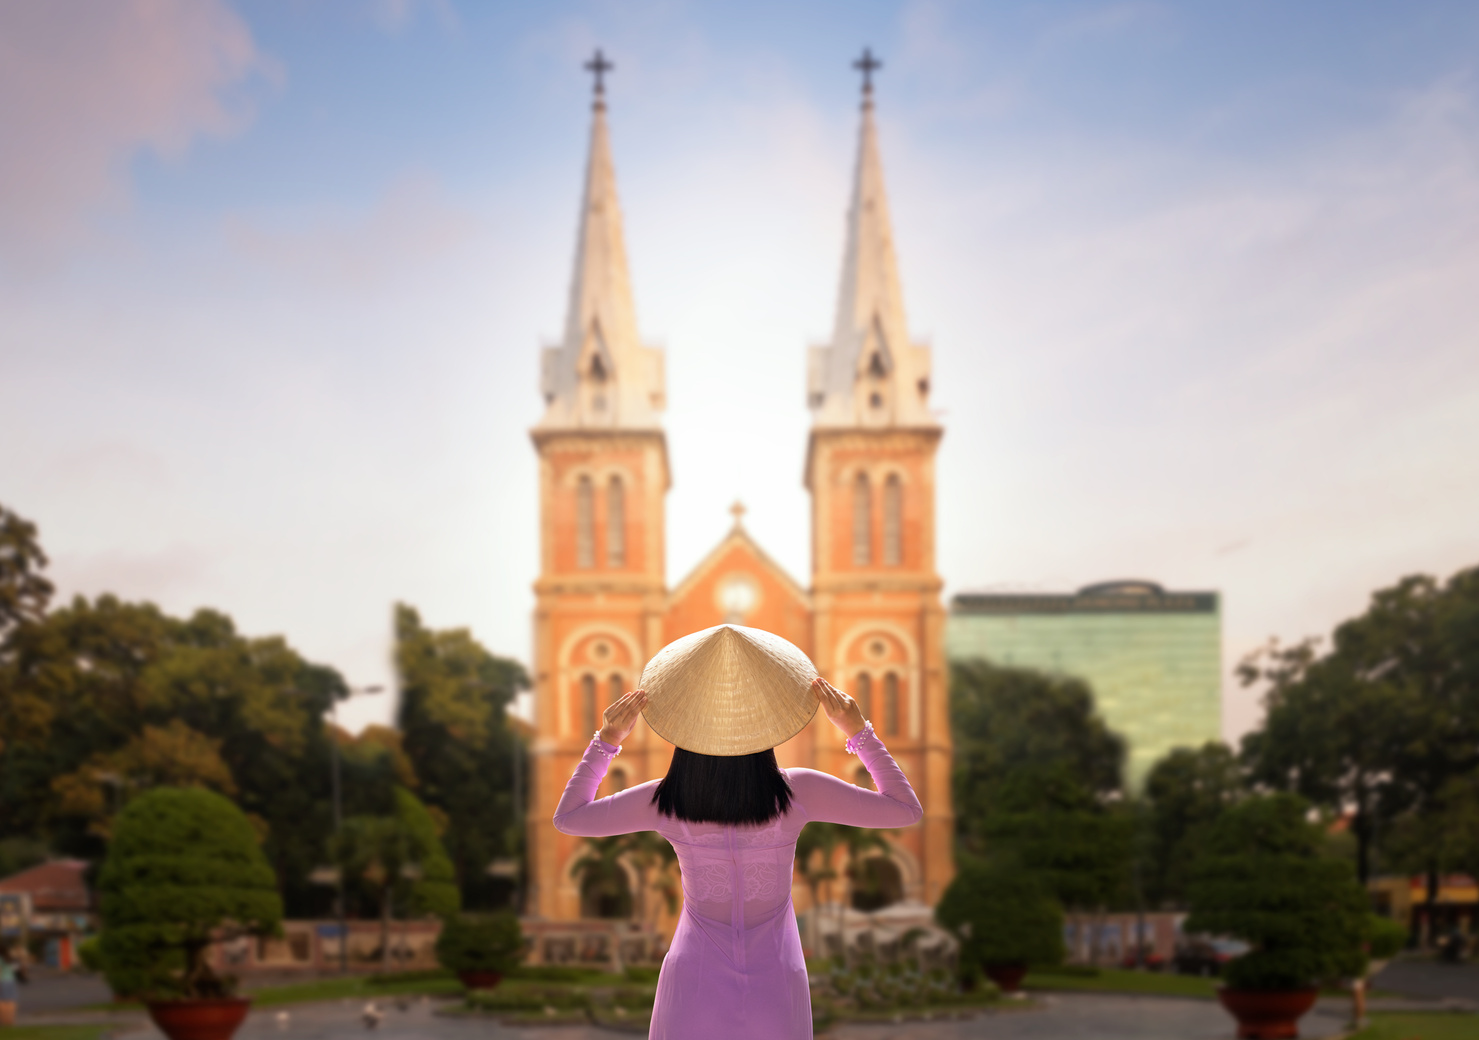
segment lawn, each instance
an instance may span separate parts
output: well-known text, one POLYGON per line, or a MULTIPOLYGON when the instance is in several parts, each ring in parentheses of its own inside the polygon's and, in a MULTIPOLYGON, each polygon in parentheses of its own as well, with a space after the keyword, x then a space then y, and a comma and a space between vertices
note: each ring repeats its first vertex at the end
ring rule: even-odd
POLYGON ((1215 999, 1215 990, 1221 979, 1179 974, 1115 969, 1101 969, 1096 974, 1062 973, 1047 971, 1031 971, 1025 978, 1022 988, 1030 990, 1062 990, 1161 995, 1192 998, 1215 999))
POLYGON ((1371 1025, 1353 1036, 1350 1040, 1475 1040, 1479 1035, 1479 1015, 1471 1013, 1421 1012, 1413 1013, 1390 1013, 1378 1012, 1371 1015, 1371 1025))
POLYGON ((111 1027, 103 1025, 33 1025, 7 1028, 3 1034, 6 1040, 99 1040, 103 1037, 109 1035, 108 1031, 111 1027))
POLYGON ((253 998, 254 1007, 265 1007, 349 998, 366 1000, 397 995, 433 995, 460 996, 464 990, 462 984, 450 974, 412 974, 404 977, 389 976, 383 979, 370 975, 323 978, 245 991, 253 998))

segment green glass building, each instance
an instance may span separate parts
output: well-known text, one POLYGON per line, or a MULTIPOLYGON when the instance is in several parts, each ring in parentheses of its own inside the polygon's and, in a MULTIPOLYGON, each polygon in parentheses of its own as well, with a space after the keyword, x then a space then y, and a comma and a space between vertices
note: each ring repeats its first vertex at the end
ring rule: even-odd
POLYGON ((1221 632, 1219 598, 1216 592, 1170 592, 1151 582, 1126 581, 1089 586, 1074 594, 1015 594, 965 593, 954 596, 947 626, 947 656, 953 661, 983 658, 1001 666, 1022 667, 1076 676, 1092 686, 1100 714, 1128 743, 1126 781, 1136 791, 1155 762, 1175 747, 1196 747, 1221 737, 1221 632))

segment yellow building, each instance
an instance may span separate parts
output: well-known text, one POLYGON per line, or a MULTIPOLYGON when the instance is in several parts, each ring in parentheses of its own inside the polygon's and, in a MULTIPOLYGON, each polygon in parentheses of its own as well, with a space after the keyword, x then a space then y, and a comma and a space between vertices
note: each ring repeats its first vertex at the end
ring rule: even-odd
MULTIPOLYGON (((583 841, 557 833, 550 822, 561 791, 611 699, 635 684, 648 657, 680 635, 726 621, 766 628, 800 645, 832 682, 858 696, 912 780, 926 808, 923 822, 895 836, 891 854, 872 868, 893 897, 933 904, 953 874, 944 622, 935 557, 935 455, 942 431, 928 407, 930 354, 908 338, 870 94, 866 92, 836 323, 831 341, 808 352, 809 402, 814 416, 803 470, 812 498, 813 573, 809 589, 784 572, 747 534, 737 507, 733 529, 684 579, 670 589, 664 571, 664 502, 671 480, 661 414, 665 405, 663 352, 640 341, 632 296, 604 100, 597 90, 567 321, 562 339, 542 355, 545 413, 531 434, 539 459, 541 542, 534 622, 535 728, 529 834, 528 914, 550 920, 571 920, 595 912, 571 874, 583 841)), ((866 783, 822 715, 776 752, 783 766, 812 766, 866 783)), ((605 782, 603 794, 664 775, 673 748, 640 723, 605 782)), ((797 885, 798 906, 806 906, 806 887, 797 885)))

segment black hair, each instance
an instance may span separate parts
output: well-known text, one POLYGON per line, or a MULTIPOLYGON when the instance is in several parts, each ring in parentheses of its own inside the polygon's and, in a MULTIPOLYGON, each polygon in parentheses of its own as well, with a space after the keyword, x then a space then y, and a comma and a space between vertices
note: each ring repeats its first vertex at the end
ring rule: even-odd
POLYGON ((653 794, 653 801, 662 815, 696 823, 707 822, 726 824, 764 824, 783 814, 790 808, 792 792, 786 777, 779 767, 773 749, 740 756, 713 756, 675 748, 669 770, 653 794))

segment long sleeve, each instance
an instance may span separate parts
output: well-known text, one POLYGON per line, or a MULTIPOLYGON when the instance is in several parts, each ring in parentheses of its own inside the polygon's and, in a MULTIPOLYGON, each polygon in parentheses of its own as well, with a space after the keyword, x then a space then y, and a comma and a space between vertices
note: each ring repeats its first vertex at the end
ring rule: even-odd
POLYGON ((792 769, 787 771, 793 790, 811 820, 863 827, 882 828, 904 827, 918 822, 923 816, 922 806, 903 772, 879 738, 870 732, 856 742, 857 754, 876 784, 877 792, 855 786, 828 774, 808 769, 792 769))
POLYGON ((576 836, 601 837, 656 829, 659 816, 651 798, 658 781, 651 781, 596 801, 595 793, 605 776, 615 752, 601 741, 593 740, 567 783, 553 818, 554 826, 563 833, 576 836))

